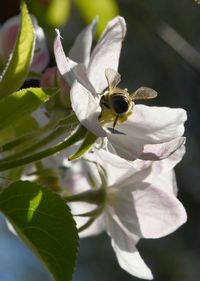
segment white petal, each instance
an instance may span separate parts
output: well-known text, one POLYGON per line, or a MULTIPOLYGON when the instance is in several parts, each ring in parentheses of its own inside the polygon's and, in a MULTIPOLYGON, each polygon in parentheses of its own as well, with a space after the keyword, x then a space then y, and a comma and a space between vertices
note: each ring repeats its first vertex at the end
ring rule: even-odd
POLYGON ((102 92, 108 85, 105 76, 105 68, 111 68, 117 71, 118 69, 119 60, 121 49, 122 42, 125 36, 126 31, 126 27, 125 20, 121 17, 118 16, 109 22, 104 32, 98 42, 92 53, 88 68, 88 73, 89 79, 95 88, 98 93, 102 92))
MULTIPOLYGON (((174 109, 163 107, 150 107, 142 105, 135 105, 133 113, 126 122, 117 125, 115 129, 119 131, 123 134, 108 134, 108 139, 112 144, 117 154, 124 158, 128 160, 133 160, 138 157, 142 155, 143 150, 150 153, 150 147, 155 157, 159 158, 166 157, 179 147, 184 140, 179 138, 184 134, 184 123, 186 120, 186 114, 185 110, 181 109, 174 109), (143 146, 149 144, 160 144, 162 143, 166 143, 157 147, 158 146, 143 146)), ((143 155, 144 159, 152 159, 151 154, 149 154, 150 157, 148 158, 143 155)))
MULTIPOLYGON (((144 169, 143 165, 138 165, 135 163, 130 162, 120 157, 102 149, 98 150, 99 149, 95 149, 93 155, 95 157, 95 161, 102 165, 104 168, 107 174, 108 179, 107 177, 108 184, 109 186, 114 185, 119 185, 119 182, 125 180, 130 176, 134 176, 134 178, 137 182, 137 177, 136 173, 139 171, 144 169)), ((143 163, 146 161, 142 161, 143 163)))
POLYGON ((136 138, 133 138, 135 137, 131 135, 115 134, 108 133, 107 136, 108 139, 115 151, 119 156, 127 160, 133 161, 134 160, 141 155, 143 147, 142 143, 136 138))
POLYGON ((78 63, 82 63, 87 67, 90 58, 90 54, 92 43, 93 38, 96 28, 98 17, 95 17, 91 24, 86 27, 77 37, 74 44, 71 49, 69 53, 69 57, 72 61, 73 60, 78 63))
POLYGON ((120 266, 126 271, 132 275, 137 277, 139 278, 151 280, 153 279, 153 276, 150 269, 147 266, 141 257, 139 253, 135 247, 134 248, 132 247, 131 251, 126 251, 122 249, 120 249, 112 240, 112 245, 118 260, 120 266))
POLYGON ((90 92, 77 81, 75 81, 71 89, 71 90, 70 94, 72 107, 76 115, 79 120, 85 127, 96 135, 102 137, 106 136, 105 132, 100 125, 98 121, 98 118, 100 114, 101 109, 98 103, 90 92))
POLYGON ((57 35, 54 42, 54 53, 58 69, 60 73, 68 84, 71 87, 75 80, 77 80, 93 94, 93 96, 96 96, 96 93, 87 76, 87 72, 85 67, 83 64, 79 64, 68 58, 70 57, 66 57, 61 43, 59 30, 56 29, 57 35))
POLYGON ((148 279, 152 279, 153 277, 150 270, 146 265, 139 254, 135 246, 138 241, 137 235, 136 237, 135 235, 135 239, 130 239, 126 234, 120 227, 113 218, 109 215, 106 220, 106 225, 107 231, 111 238, 112 245, 118 260, 120 266, 129 273, 140 278, 148 279))
POLYGON ((159 238, 169 234, 179 228, 182 224, 186 222, 187 218, 186 212, 183 206, 179 200, 175 196, 171 195, 156 187, 144 183, 138 182, 136 187, 132 194, 134 201, 134 206, 140 228, 141 233, 144 238, 159 238))
POLYGON ((180 148, 174 153, 167 158, 166 158, 162 160, 153 162, 151 166, 151 171, 145 180, 155 186, 171 194, 177 195, 177 187, 175 174, 173 170, 173 169, 177 163, 181 161, 182 158, 185 153, 185 147, 183 144, 181 148, 180 148))
POLYGON ((143 144, 157 143, 166 142, 171 140, 182 136, 184 132, 184 123, 187 118, 185 109, 178 108, 172 109, 174 108, 160 107, 153 107, 142 105, 135 105, 133 113, 128 119, 127 121, 121 124, 116 126, 116 129, 128 135, 128 134, 138 139, 141 139, 143 144))

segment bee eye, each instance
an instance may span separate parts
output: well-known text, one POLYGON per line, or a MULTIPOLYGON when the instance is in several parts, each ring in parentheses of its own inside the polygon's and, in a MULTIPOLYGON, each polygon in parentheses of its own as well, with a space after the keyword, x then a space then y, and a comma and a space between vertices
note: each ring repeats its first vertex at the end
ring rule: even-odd
POLYGON ((124 113, 128 110, 129 106, 129 100, 125 97, 120 95, 118 96, 119 95, 116 95, 112 96, 111 100, 112 106, 114 110, 117 113, 115 114, 120 114, 124 113))

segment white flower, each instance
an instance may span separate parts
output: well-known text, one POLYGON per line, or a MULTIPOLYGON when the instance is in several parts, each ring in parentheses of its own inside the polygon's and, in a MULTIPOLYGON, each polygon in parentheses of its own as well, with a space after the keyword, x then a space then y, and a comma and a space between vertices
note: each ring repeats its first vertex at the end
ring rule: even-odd
POLYGON ((81 123, 87 128, 99 137, 107 137, 109 150, 128 160, 133 160, 137 158, 153 160, 157 160, 165 158, 172 154, 183 144, 186 138, 182 137, 184 131, 184 123, 186 120, 186 112, 182 109, 175 109, 163 107, 152 107, 141 105, 135 105, 133 109, 133 113, 125 123, 116 125, 116 131, 121 132, 113 134, 107 129, 113 125, 108 123, 105 127, 101 127, 98 119, 101 112, 100 101, 102 95, 100 95, 108 85, 105 75, 105 70, 110 68, 117 72, 122 42, 125 36, 126 30, 125 20, 118 16, 108 23, 106 28, 94 49, 91 53, 92 41, 97 22, 96 17, 78 36, 70 52, 68 57, 65 56, 60 39, 60 35, 58 30, 54 45, 54 51, 58 69, 71 88, 70 95, 72 107, 81 123))
MULTIPOLYGON (((100 233, 105 230, 111 238, 111 242, 119 263, 122 268, 131 274, 138 277, 146 279, 152 279, 151 270, 147 267, 137 251, 136 245, 140 238, 160 238, 174 231, 186 221, 187 217, 184 207, 176 197, 177 189, 175 175, 173 169, 176 164, 180 161, 185 151, 184 145, 171 156, 164 160, 151 162, 151 161, 136 160, 132 162, 127 161, 115 155, 109 153, 103 150, 97 151, 89 156, 90 162, 81 160, 71 166, 71 171, 63 182, 63 186, 68 187, 74 194, 89 190, 93 192, 101 190, 91 185, 91 176, 100 187, 102 184, 95 164, 90 161, 96 161, 105 169, 107 176, 102 188, 105 192, 104 204, 100 202, 99 207, 103 206, 103 210, 89 227, 79 233, 83 237, 100 233)), ((83 202, 72 202, 70 205, 76 221, 78 226, 87 222, 88 218, 77 216, 94 210, 94 205, 83 202)))

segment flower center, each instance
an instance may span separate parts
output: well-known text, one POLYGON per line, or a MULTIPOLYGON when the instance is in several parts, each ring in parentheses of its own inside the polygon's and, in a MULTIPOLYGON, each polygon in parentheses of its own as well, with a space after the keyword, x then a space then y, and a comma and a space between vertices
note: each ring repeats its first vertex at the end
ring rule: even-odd
POLYGON ((106 196, 106 204, 112 206, 114 205, 115 197, 118 190, 115 186, 109 186, 111 187, 107 187, 106 192, 107 193, 106 196))

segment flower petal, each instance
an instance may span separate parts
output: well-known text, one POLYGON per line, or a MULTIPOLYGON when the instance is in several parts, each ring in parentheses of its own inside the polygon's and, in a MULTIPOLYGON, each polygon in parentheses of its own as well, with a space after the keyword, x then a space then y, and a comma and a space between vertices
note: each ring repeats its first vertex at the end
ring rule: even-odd
POLYGON ((135 246, 135 245, 138 241, 138 239, 133 240, 129 238, 126 234, 113 219, 113 218, 108 216, 106 220, 106 226, 108 234, 111 236, 111 243, 116 255, 120 266, 126 271, 131 274, 140 278, 149 279, 149 280, 153 278, 152 274, 149 268, 145 264, 135 246))
MULTIPOLYGON (((126 251, 122 249, 120 249, 112 240, 112 245, 118 260, 120 267, 132 275, 137 277, 139 278, 151 280, 153 279, 153 276, 150 269, 147 266, 141 257, 137 249, 132 247, 131 251, 126 251)), ((130 250, 130 245, 128 245, 129 248, 130 250)), ((126 242, 129 243, 129 242, 130 241, 126 242)))
POLYGON ((98 103, 93 96, 90 91, 89 91, 77 81, 75 81, 71 89, 71 90, 70 94, 72 107, 76 115, 79 120, 85 127, 96 135, 101 137, 105 137, 106 135, 105 131, 103 130, 98 121, 98 118, 100 114, 101 109, 98 103))
POLYGON ((75 80, 77 80, 87 89, 96 97, 96 93, 87 76, 87 72, 85 67, 83 64, 79 64, 71 60, 67 57, 66 57, 61 43, 59 30, 56 29, 57 35, 54 42, 54 52, 57 65, 58 69, 60 73, 68 84, 71 87, 75 80))
POLYGON ((41 73, 48 64, 49 62, 49 56, 48 47, 47 49, 45 34, 43 30, 38 24, 36 19, 32 14, 31 17, 34 28, 35 34, 36 34, 36 38, 35 51, 32 63, 30 68, 30 72, 31 71, 38 73, 41 73))
MULTIPOLYGON (((157 158, 168 157, 175 149, 179 147, 184 139, 180 139, 184 132, 184 123, 187 119, 185 110, 181 109, 174 109, 163 107, 150 107, 143 105, 135 105, 133 114, 129 117, 127 121, 122 124, 117 124, 116 129, 122 133, 120 134, 114 134, 108 133, 107 137, 115 149, 117 154, 124 158, 128 160, 134 160, 142 155, 143 150, 150 153, 150 148, 155 151, 154 156, 154 161, 156 156, 157 158), (160 144, 162 143, 167 143, 157 147, 155 146, 143 146, 149 144, 160 144)), ((153 156, 149 154, 150 158, 151 159, 147 158, 148 154, 141 157, 151 160, 153 156)))
POLYGON ((182 136, 184 132, 184 123, 187 118, 185 110, 180 108, 157 107, 153 107, 142 105, 135 105, 133 114, 131 115, 125 123, 117 125, 116 129, 123 133, 128 134, 134 136, 139 139, 143 140, 143 144, 148 143, 157 143, 166 142, 171 140, 182 136))
POLYGON ((94 86, 96 91, 99 93, 103 91, 107 86, 107 81, 105 77, 105 68, 111 68, 116 71, 118 70, 118 66, 121 49, 122 42, 125 36, 126 30, 126 26, 125 21, 122 17, 118 16, 108 23, 106 28, 98 42, 91 55, 91 58, 88 67, 88 75, 89 79, 94 86))
POLYGON ((73 74, 71 74, 72 65, 70 65, 70 61, 69 60, 65 55, 61 42, 60 37, 61 37, 60 34, 59 30, 56 29, 57 35, 54 42, 54 53, 58 69, 60 73, 69 85, 70 86, 71 86, 76 78, 73 74))
POLYGON ((162 160, 153 162, 153 163, 150 168, 151 168, 151 172, 149 174, 146 178, 145 181, 151 183, 151 185, 158 187, 164 191, 169 193, 169 194, 177 196, 177 187, 175 173, 173 169, 178 162, 180 162, 182 158, 185 153, 185 147, 183 144, 178 150, 167 158, 166 158, 162 160))
POLYGON ((98 17, 95 17, 91 24, 86 27, 77 37, 69 53, 69 58, 74 61, 78 63, 83 63, 87 68, 90 58, 90 54, 93 38, 96 29, 98 17))
POLYGON ((18 34, 20 22, 20 15, 18 15, 7 20, 3 25, 0 30, 0 56, 4 63, 6 63, 10 54, 12 51, 16 41, 18 34))
POLYGON ((139 158, 145 160, 152 160, 152 161, 164 159, 168 157, 172 154, 178 149, 185 143, 185 137, 179 137, 181 138, 176 138, 168 142, 166 142, 159 144, 147 144, 143 146, 143 151, 139 158))
POLYGON ((186 212, 183 206, 179 200, 175 196, 171 195, 156 187, 145 183, 138 182, 137 187, 132 193, 133 198, 138 221, 140 226, 140 230, 144 238, 158 238, 162 237, 171 233, 181 226, 182 224, 186 222, 187 218, 186 212))
MULTIPOLYGON (((113 186, 117 187, 121 184, 120 183, 125 181, 129 181, 129 177, 131 177, 131 182, 136 181, 138 181, 144 178, 146 174, 146 168, 148 168, 150 164, 145 161, 137 160, 133 162, 128 161, 116 155, 102 149, 95 149, 93 154, 92 152, 93 160, 94 161, 95 161, 104 167, 105 170, 107 174, 107 182, 108 186, 113 186)), ((85 156, 88 158, 88 155, 85 156)))

